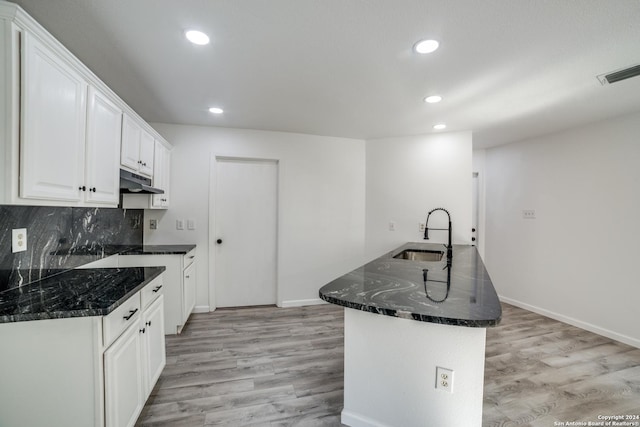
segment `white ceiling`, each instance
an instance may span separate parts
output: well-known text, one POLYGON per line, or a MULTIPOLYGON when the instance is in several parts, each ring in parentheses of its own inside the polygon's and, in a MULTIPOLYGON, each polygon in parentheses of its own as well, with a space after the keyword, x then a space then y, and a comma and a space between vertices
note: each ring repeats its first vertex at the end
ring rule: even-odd
POLYGON ((284 131, 365 139, 432 133, 434 123, 447 122, 447 131, 472 130, 475 147, 486 147, 510 142, 640 110, 640 77, 602 87, 595 76, 640 63, 640 0, 171 0, 15 0, 76 55, 147 121, 284 131), (412 44, 425 37, 440 40, 440 50, 423 57, 412 52, 412 44), (207 32, 212 42, 206 46, 191 45, 182 34, 192 28, 207 32), (437 105, 424 104, 423 97, 437 92, 445 99, 437 105), (226 113, 215 117, 206 110, 212 105, 223 107, 226 113))

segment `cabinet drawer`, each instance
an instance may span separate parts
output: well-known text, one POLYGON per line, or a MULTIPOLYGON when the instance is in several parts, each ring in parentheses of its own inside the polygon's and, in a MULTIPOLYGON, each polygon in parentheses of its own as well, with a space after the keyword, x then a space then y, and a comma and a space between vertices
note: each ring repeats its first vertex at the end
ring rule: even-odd
POLYGON ((103 336, 105 348, 118 338, 127 327, 137 322, 140 316, 141 307, 140 302, 140 292, 138 292, 130 298, 112 312, 103 318, 103 336))
POLYGON ((194 262, 195 257, 196 253, 196 249, 194 248, 186 254, 184 255, 183 262, 183 269, 185 269, 194 262))
POLYGON ((162 279, 163 275, 161 275, 155 279, 144 287, 141 291, 141 306, 144 310, 148 306, 158 297, 163 294, 163 281, 162 279))

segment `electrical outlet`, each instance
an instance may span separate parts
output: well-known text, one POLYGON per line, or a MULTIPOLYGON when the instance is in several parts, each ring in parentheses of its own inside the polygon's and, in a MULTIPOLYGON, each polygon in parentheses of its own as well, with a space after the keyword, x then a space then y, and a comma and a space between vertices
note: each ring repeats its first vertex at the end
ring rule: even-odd
POLYGON ((445 391, 453 394, 453 389, 454 371, 450 369, 440 367, 436 367, 436 383, 435 388, 439 390, 445 391))
POLYGON ((20 229, 12 229, 12 253, 27 251, 27 228, 22 228, 20 229))
POLYGON ((195 220, 193 219, 187 219, 187 229, 191 230, 195 230, 196 226, 195 225, 195 220))
POLYGON ((390 231, 395 231, 396 229, 396 223, 394 221, 390 221, 388 225, 389 232, 390 231))
POLYGON ((419 222, 419 231, 420 233, 424 233, 426 225, 424 222, 419 222))
POLYGON ((176 229, 179 230, 184 230, 184 220, 180 219, 177 219, 176 222, 176 229))
POLYGON ((150 219, 150 229, 152 230, 156 230, 157 228, 157 220, 155 219, 150 219))
POLYGON ((522 215, 524 219, 535 219, 536 217, 535 210, 531 209, 527 210, 523 210, 522 212, 522 215))

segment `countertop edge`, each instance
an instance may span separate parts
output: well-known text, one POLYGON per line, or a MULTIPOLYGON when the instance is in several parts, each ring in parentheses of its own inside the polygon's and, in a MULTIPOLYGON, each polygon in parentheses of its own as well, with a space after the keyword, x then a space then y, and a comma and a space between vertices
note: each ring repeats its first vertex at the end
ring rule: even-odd
POLYGON ((326 302, 347 308, 398 318, 437 324, 478 328, 484 328, 497 326, 501 320, 501 316, 495 319, 467 319, 433 316, 416 313, 406 311, 400 312, 396 310, 382 307, 376 307, 358 303, 345 301, 339 299, 326 296, 319 292, 319 297, 326 302))

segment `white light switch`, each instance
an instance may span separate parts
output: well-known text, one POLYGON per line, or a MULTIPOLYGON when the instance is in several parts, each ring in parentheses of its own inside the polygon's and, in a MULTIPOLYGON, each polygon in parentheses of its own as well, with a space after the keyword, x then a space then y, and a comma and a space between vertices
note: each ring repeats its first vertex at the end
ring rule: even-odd
POLYGON ((195 230, 196 226, 195 225, 195 220, 193 219, 187 219, 187 228, 190 230, 195 230))
POLYGON ((396 223, 394 221, 390 221, 388 225, 389 232, 390 231, 395 231, 396 229, 396 223))
POLYGON ((184 221, 181 219, 177 219, 176 222, 176 229, 179 230, 184 230, 184 221))
POLYGON ((27 228, 22 228, 20 229, 12 229, 12 253, 27 251, 27 228))

